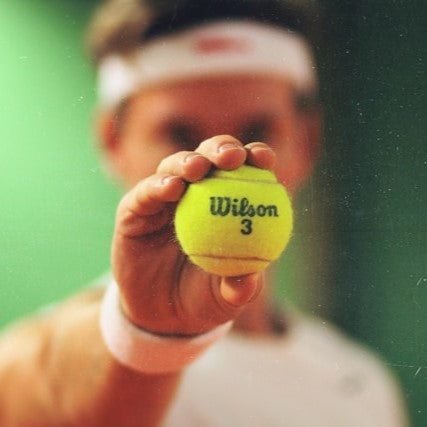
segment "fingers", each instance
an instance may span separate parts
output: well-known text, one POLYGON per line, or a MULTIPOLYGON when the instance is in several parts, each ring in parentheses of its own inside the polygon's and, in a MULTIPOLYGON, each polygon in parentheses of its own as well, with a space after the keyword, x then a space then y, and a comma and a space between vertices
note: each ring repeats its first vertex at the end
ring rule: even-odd
POLYGON ((243 146, 240 141, 230 135, 220 135, 208 139, 202 142, 194 152, 187 151, 177 152, 163 159, 159 165, 155 174, 143 180, 123 198, 118 211, 118 220, 121 225, 121 230, 125 235, 133 236, 139 233, 146 233, 156 231, 163 227, 170 218, 170 213, 164 210, 172 202, 177 202, 184 193, 187 182, 194 182, 203 179, 209 172, 213 166, 220 169, 231 170, 235 169, 246 163, 265 169, 273 169, 275 161, 275 153, 265 144, 256 142, 243 146))
POLYGON ((276 156, 274 152, 267 144, 259 142, 254 142, 244 146, 247 152, 247 163, 260 168, 272 170, 274 168, 276 161, 276 156))
POLYGON ((243 146, 241 142, 232 136, 226 135, 220 135, 206 140, 195 150, 202 155, 215 165, 218 169, 233 170, 245 163, 264 169, 274 169, 276 158, 274 151, 268 145, 261 142, 254 142, 243 146))
POLYGON ((169 156, 162 160, 157 169, 157 173, 161 174, 178 176, 182 179, 189 182, 194 182, 203 178, 209 171, 212 165, 208 159, 196 152, 182 151, 169 156))
POLYGON ((176 176, 156 174, 149 177, 138 184, 128 195, 125 202, 126 208, 130 210, 135 214, 139 216, 150 216, 156 214, 164 207, 165 203, 178 201, 185 189, 185 183, 180 177, 176 176))
POLYGON ((233 137, 228 135, 220 135, 203 141, 194 152, 184 151, 173 154, 162 160, 157 169, 157 173, 161 174, 178 176, 185 181, 192 182, 198 181, 202 179, 206 176, 213 166, 220 169, 231 170, 237 168, 246 162, 257 167, 267 169, 273 169, 275 162, 275 154, 268 145, 258 142, 256 142, 243 146, 240 141, 233 137))
POLYGON ((176 153, 164 159, 160 164, 156 173, 180 176, 184 180, 190 182, 194 182, 202 179, 210 170, 212 166, 216 167, 220 169, 231 170, 236 169, 246 162, 251 165, 261 168, 268 169, 273 169, 275 162, 275 155, 272 149, 266 144, 259 142, 254 142, 243 146, 241 142, 232 136, 226 135, 220 135, 208 139, 202 142, 194 152, 185 151, 176 153))
POLYGON ((202 155, 206 158, 219 169, 232 170, 237 168, 245 162, 247 155, 246 151, 240 141, 233 137, 228 135, 220 135, 208 139, 202 142, 196 150, 196 152, 202 155))
POLYGON ((134 237, 156 231, 162 228, 165 224, 169 222, 171 213, 165 207, 172 202, 178 201, 186 189, 186 184, 180 177, 168 175, 157 174, 149 177, 137 184, 122 200, 118 209, 116 225, 119 233, 128 237, 134 237))

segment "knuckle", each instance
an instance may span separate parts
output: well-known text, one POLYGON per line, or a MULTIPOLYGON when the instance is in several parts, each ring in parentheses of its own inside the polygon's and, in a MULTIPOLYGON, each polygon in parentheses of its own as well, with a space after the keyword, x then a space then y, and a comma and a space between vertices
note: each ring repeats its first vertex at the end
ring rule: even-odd
POLYGON ((192 151, 183 151, 179 153, 179 159, 182 164, 186 165, 190 161, 196 157, 200 157, 200 154, 196 152, 192 151))
POLYGON ((215 138, 217 138, 221 141, 227 140, 225 141, 229 142, 234 142, 240 144, 241 144, 240 140, 239 140, 235 137, 229 134, 221 134, 223 135, 219 135, 215 138))
POLYGON ((251 149, 259 148, 268 150, 269 151, 273 152, 272 148, 267 144, 263 142, 252 142, 248 144, 247 143, 246 148, 251 149))
POLYGON ((229 144, 233 144, 237 146, 243 147, 243 145, 240 140, 230 135, 226 134, 224 135, 222 135, 218 136, 216 142, 215 140, 215 145, 229 144))
POLYGON ((224 135, 217 135, 210 138, 202 142, 199 146, 199 148, 209 148, 217 146, 218 144, 231 143, 238 145, 243 145, 239 140, 231 135, 227 134, 222 134, 224 135))
POLYGON ((160 171, 165 169, 168 168, 170 163, 172 159, 172 156, 168 156, 168 157, 163 158, 160 162, 158 166, 157 171, 160 171))

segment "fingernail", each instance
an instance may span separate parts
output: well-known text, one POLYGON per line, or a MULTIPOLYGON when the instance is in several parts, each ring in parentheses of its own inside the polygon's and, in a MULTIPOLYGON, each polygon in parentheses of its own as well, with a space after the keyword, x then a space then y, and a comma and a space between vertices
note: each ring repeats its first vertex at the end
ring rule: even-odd
POLYGON ((241 148, 241 147, 235 144, 231 143, 225 143, 220 146, 219 146, 217 151, 220 153, 230 150, 237 149, 241 148))
POLYGON ((200 154, 196 153, 193 152, 188 154, 184 157, 183 162, 186 163, 193 159, 194 158, 200 156, 200 154))
POLYGON ((167 177, 163 177, 160 182, 161 185, 166 185, 170 183, 175 177, 176 176, 165 176, 167 177))
POLYGON ((254 145, 256 146, 252 146, 251 145, 250 150, 254 152, 257 151, 262 151, 269 152, 272 150, 267 147, 258 145, 254 145))

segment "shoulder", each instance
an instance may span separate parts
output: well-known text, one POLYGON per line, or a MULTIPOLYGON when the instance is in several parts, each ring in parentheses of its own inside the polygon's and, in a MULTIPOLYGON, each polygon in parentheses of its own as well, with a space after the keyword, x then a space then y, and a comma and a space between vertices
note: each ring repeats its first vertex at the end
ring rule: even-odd
POLYGON ((358 395, 377 415, 379 420, 388 420, 387 426, 407 426, 404 399, 398 382, 391 369, 383 359, 366 346, 362 345, 344 334, 341 330, 329 322, 322 319, 300 314, 295 314, 293 324, 294 348, 302 357, 306 358, 307 364, 316 365, 320 376, 325 375, 335 376, 341 393, 345 395, 358 395))
POLYGON ((189 414, 208 414, 212 417, 217 417, 217 425, 224 421, 221 414, 227 413, 227 419, 237 420, 232 425, 281 425, 285 413, 288 420, 298 420, 299 425, 336 425, 376 427, 404 427, 408 425, 404 404, 396 381, 384 362, 370 351, 350 339, 328 322, 296 313, 292 313, 289 319, 289 327, 286 334, 278 338, 249 336, 234 331, 214 346, 186 371, 172 413, 174 418, 180 416, 188 420, 189 414), (208 388, 210 399, 200 399, 208 388), (252 408, 249 416, 246 408, 252 408), (267 404, 264 396, 269 396, 267 404))
POLYGON ((299 313, 294 313, 293 318, 291 334, 299 349, 303 352, 311 355, 324 364, 329 366, 333 362, 337 367, 359 369, 381 377, 390 377, 390 372, 386 367, 385 362, 376 354, 366 346, 362 345, 349 337, 341 331, 338 327, 327 321, 321 318, 314 317, 299 313))
POLYGON ((61 324, 69 319, 73 319, 76 314, 76 309, 80 314, 86 310, 94 310, 100 303, 105 292, 106 287, 108 284, 109 276, 105 276, 83 288, 61 301, 50 303, 5 326, 0 332, 0 349, 3 353, 6 348, 14 349, 18 343, 23 347, 27 348, 33 343, 41 343, 41 337, 49 335, 53 325, 61 324))

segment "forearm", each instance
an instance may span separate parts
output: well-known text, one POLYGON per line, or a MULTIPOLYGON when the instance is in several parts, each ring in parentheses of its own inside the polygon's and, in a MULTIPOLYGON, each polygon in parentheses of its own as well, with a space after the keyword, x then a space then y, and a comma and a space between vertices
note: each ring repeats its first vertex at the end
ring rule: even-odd
POLYGON ((144 376, 121 366, 110 356, 102 340, 98 325, 100 298, 92 294, 90 300, 79 298, 69 303, 48 318, 20 326, 6 335, 0 345, 0 425, 8 427, 59 425, 112 426, 149 426, 158 425, 172 398, 178 381, 178 374, 158 376, 150 375, 144 376))

